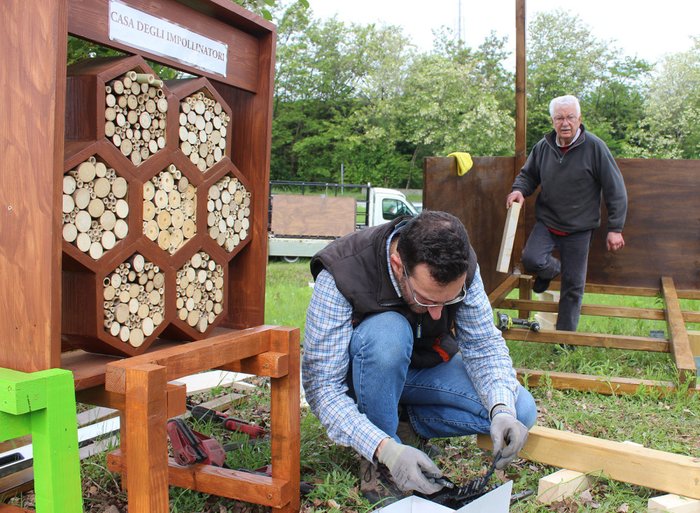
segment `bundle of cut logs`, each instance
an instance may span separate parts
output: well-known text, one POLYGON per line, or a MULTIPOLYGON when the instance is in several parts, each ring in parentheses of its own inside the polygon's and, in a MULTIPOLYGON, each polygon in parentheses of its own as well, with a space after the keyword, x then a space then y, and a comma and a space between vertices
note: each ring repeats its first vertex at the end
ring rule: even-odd
POLYGON ((127 196, 128 188, 127 181, 122 177, 118 176, 115 170, 92 156, 63 176, 63 200, 62 205, 63 239, 74 245, 81 251, 88 254, 95 260, 101 258, 105 251, 112 249, 118 241, 126 237, 128 233, 128 220, 129 208, 127 196))
POLYGON ((166 114, 169 106, 163 90, 163 82, 152 74, 138 73, 132 70, 108 83, 105 87, 105 136, 135 165, 139 165, 166 145, 166 114))
POLYGON ((200 171, 205 172, 224 157, 226 148, 226 136, 230 117, 223 109, 221 103, 208 97, 202 90, 180 101, 179 128, 180 149, 200 171))
POLYGON ((250 225, 249 217, 251 196, 239 179, 231 176, 227 175, 209 188, 207 206, 207 223, 210 237, 226 250, 230 252, 243 241, 247 238, 250 225))
POLYGON ((177 289, 176 307, 178 314, 178 318, 201 333, 205 332, 223 310, 224 286, 224 274, 223 267, 217 263, 204 250, 194 254, 190 260, 178 271, 176 279, 177 289))
POLYGON ((196 189, 175 165, 171 164, 164 170, 143 185, 143 233, 152 241, 156 242, 160 248, 173 254, 196 234, 196 189))
POLYGON ((136 253, 127 261, 119 265, 112 273, 105 277, 103 284, 104 327, 107 332, 134 347, 140 347, 146 337, 150 336, 163 321, 165 312, 165 297, 164 292, 165 276, 158 266, 148 261, 141 255, 136 253))

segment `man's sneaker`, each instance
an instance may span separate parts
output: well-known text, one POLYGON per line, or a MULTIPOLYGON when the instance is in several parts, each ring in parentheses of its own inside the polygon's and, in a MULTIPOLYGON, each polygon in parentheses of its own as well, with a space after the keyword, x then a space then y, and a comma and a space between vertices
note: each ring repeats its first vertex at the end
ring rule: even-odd
POLYGON ((410 495, 410 494, 400 490, 394 483, 387 468, 382 464, 376 465, 362 457, 360 463, 360 489, 361 493, 370 503, 375 504, 387 505, 397 501, 410 495))
POLYGON ((551 279, 545 279, 537 276, 534 281, 532 289, 536 293, 542 293, 546 291, 549 287, 551 279))
POLYGON ((419 435, 413 428, 409 420, 400 420, 397 429, 397 435, 403 443, 419 449, 431 458, 431 459, 442 455, 442 450, 437 446, 429 442, 429 440, 419 435))

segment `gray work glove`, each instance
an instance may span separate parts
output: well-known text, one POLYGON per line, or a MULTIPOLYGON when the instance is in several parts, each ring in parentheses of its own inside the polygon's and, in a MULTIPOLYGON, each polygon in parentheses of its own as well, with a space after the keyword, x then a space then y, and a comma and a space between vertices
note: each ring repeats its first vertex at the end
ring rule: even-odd
POLYGON ((396 485, 403 491, 415 490, 427 495, 435 493, 443 488, 442 484, 437 484, 434 480, 442 476, 442 472, 426 454, 416 448, 398 443, 394 439, 388 438, 377 455, 378 461, 387 467, 396 485))
POLYGON ((498 408, 493 415, 491 422, 490 433, 493 444, 493 455, 498 458, 494 465, 498 469, 503 469, 516 458, 518 453, 524 445, 528 436, 528 428, 516 419, 515 413, 505 408, 498 408))

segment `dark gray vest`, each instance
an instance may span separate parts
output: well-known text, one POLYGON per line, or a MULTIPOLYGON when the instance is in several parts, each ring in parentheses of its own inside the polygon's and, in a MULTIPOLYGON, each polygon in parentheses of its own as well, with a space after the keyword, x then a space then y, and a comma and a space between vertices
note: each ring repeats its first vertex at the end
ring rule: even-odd
MULTIPOLYGON (((389 311, 395 311, 405 316, 413 328, 414 338, 414 350, 412 358, 412 367, 426 367, 435 365, 450 358, 457 350, 457 345, 451 335, 458 304, 445 306, 440 319, 434 320, 427 314, 419 314, 412 312, 406 303, 396 292, 391 281, 388 269, 387 240, 398 224, 410 218, 404 216, 386 224, 361 230, 345 236, 335 241, 319 252, 312 259, 310 265, 314 280, 324 268, 333 276, 338 289, 353 307, 353 325, 357 327, 368 315, 389 311)), ((466 283, 468 289, 472 281, 476 268, 476 256, 471 246, 466 283)))

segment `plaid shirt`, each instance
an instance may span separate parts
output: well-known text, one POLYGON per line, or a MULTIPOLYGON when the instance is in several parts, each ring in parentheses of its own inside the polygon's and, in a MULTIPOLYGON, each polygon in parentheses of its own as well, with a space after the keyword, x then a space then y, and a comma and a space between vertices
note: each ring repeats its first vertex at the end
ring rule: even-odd
MULTIPOLYGON (((331 274, 324 270, 317 276, 311 301, 307 311, 302 370, 302 379, 306 398, 312 411, 326 428, 329 437, 338 444, 350 446, 371 462, 380 441, 389 436, 372 424, 364 414, 360 413, 353 399, 348 395, 349 345, 353 333, 351 305, 338 289, 331 274)), ((456 319, 457 338, 465 367, 488 412, 497 404, 503 404, 515 411, 517 382, 507 346, 500 332, 494 324, 492 311, 478 268, 473 281, 463 302, 457 312, 456 319)))

